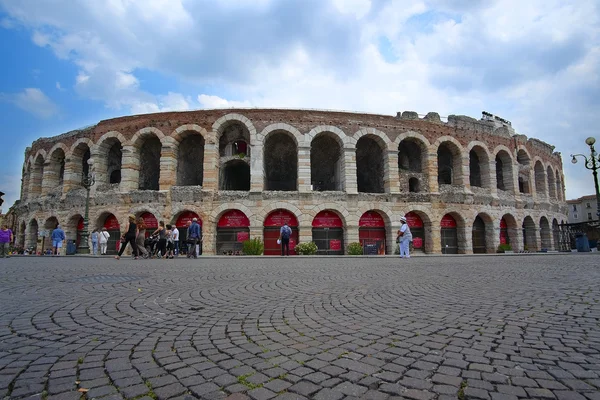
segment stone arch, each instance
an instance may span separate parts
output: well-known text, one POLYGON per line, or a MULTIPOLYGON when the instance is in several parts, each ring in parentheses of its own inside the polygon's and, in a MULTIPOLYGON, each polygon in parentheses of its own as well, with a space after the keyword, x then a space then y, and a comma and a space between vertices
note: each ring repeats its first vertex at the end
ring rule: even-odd
POLYGON ((145 213, 150 213, 154 215, 158 221, 164 221, 166 225, 168 219, 158 208, 153 206, 149 204, 144 204, 138 206, 132 207, 129 211, 128 215, 133 214, 137 219, 141 215, 145 213))
POLYGON ((298 140, 293 133, 285 130, 275 130, 270 132, 265 136, 264 145, 264 186, 265 190, 295 191, 298 190, 298 140))
MULTIPOLYGON (((426 253, 432 253, 434 250, 434 238, 433 227, 433 223, 432 219, 430 215, 432 211, 428 207, 419 205, 414 205, 405 212, 398 213, 398 217, 397 222, 393 223, 395 227, 400 225, 399 217, 401 216, 405 216, 410 213, 413 213, 419 216, 423 224, 422 232, 424 245, 423 244, 422 251, 426 253)), ((413 231, 413 243, 418 234, 418 229, 413 229, 411 226, 411 230, 413 231)))
POLYGON ((351 138, 341 129, 335 126, 329 125, 321 125, 312 129, 306 134, 304 136, 304 140, 306 147, 310 146, 315 137, 322 133, 329 133, 333 136, 337 137, 343 148, 351 147, 351 138))
POLYGON ((398 167, 401 174, 407 172, 422 173, 426 168, 428 155, 427 150, 429 145, 425 138, 422 138, 421 135, 410 134, 403 134, 401 140, 397 139, 394 143, 398 142, 397 148, 398 154, 398 167))
POLYGON ((17 242, 19 247, 21 248, 25 248, 26 240, 26 229, 27 225, 25 221, 23 220, 22 220, 19 225, 19 229, 17 237, 17 242))
POLYGON ((50 189, 63 186, 66 161, 66 156, 69 150, 64 144, 60 143, 55 145, 49 153, 44 171, 44 175, 43 179, 44 181, 43 185, 50 189))
POLYGON ((514 193, 513 182, 514 180, 513 175, 513 161, 512 157, 507 149, 503 146, 499 146, 494 150, 497 150, 495 154, 496 177, 496 181, 497 189, 506 191, 510 193, 514 193))
POLYGON ((548 165, 546 169, 546 173, 548 181, 547 184, 548 190, 548 194, 550 199, 557 199, 557 197, 555 175, 554 171, 551 165, 548 165))
POLYGON ((68 158, 68 164, 67 168, 72 176, 73 183, 78 185, 82 184, 83 177, 89 175, 91 168, 90 162, 94 162, 91 156, 94 145, 90 139, 84 138, 80 138, 70 147, 70 154, 68 158))
MULTIPOLYGON (((76 212, 69 217, 63 227, 64 232, 65 230, 65 235, 68 240, 74 240, 77 248, 79 248, 80 244, 80 232, 78 228, 80 222, 83 218, 81 213, 76 212)), ((92 231, 97 228, 91 226, 89 228, 90 235, 92 231)))
POLYGON ((137 131, 131 138, 127 144, 132 146, 138 148, 143 144, 145 140, 151 137, 156 137, 162 142, 166 135, 159 129, 155 127, 146 127, 137 131))
POLYGON ((479 212, 472 221, 472 245, 473 253, 495 253, 494 243, 496 242, 495 237, 494 220, 490 215, 484 212, 479 212))
MULTIPOLYGON (((454 219, 456 223, 457 249, 457 254, 463 254, 467 253, 470 248, 471 238, 467 235, 472 231, 469 229, 467 229, 467 224, 466 220, 459 210, 451 208, 446 209, 444 214, 437 223, 438 229, 442 230, 441 223, 443 219, 446 215, 450 215, 454 219)), ((443 241, 443 232, 441 232, 442 239, 443 241)), ((442 245, 442 252, 444 249, 442 245)))
POLYGON ((299 222, 301 226, 312 226, 313 220, 318 213, 325 210, 329 210, 335 212, 341 219, 343 223, 345 231, 349 223, 356 226, 358 223, 358 219, 355 219, 355 215, 351 215, 347 208, 338 204, 334 203, 322 203, 303 213, 300 216, 299 222))
POLYGON ((518 178, 518 189, 520 193, 525 194, 531 194, 532 190, 530 179, 531 163, 531 158, 527 150, 527 149, 520 147, 517 151, 518 178))
POLYGON ((329 131, 324 129, 314 135, 310 141, 310 153, 311 183, 313 191, 343 191, 345 188, 345 166, 344 141, 339 135, 339 133, 329 131))
POLYGON ((538 236, 536 230, 536 224, 531 216, 528 215, 524 217, 522 225, 523 233, 523 247, 525 251, 538 251, 538 236))
POLYGON ((463 147, 454 137, 445 136, 438 139, 433 146, 436 150, 437 154, 437 179, 439 185, 463 185, 463 170, 462 165, 463 147))
POLYGON ((121 174, 123 159, 123 145, 127 142, 124 136, 120 133, 116 131, 110 131, 103 135, 97 142, 93 156, 94 163, 93 168, 96 173, 96 180, 98 184, 119 184, 121 181, 121 174))
POLYGON ((273 212, 280 209, 288 211, 293 214, 296 218, 299 224, 301 219, 302 211, 296 206, 290 203, 286 202, 277 202, 263 208, 260 212, 255 214, 251 220, 251 225, 256 226, 263 226, 265 219, 273 212))
POLYGON ((176 142, 175 148, 176 158, 176 186, 203 186, 205 148, 207 131, 195 124, 189 124, 181 126, 174 130, 171 136, 176 142))
POLYGON ((30 176, 29 188, 28 192, 30 197, 33 198, 42 194, 42 188, 44 171, 45 161, 45 152, 38 152, 35 156, 32 163, 32 168, 30 176))
POLYGON ((269 135, 282 131, 289 135, 294 140, 297 147, 305 146, 305 138, 298 129, 293 126, 286 123, 275 123, 277 124, 272 124, 264 128, 258 135, 258 140, 263 144, 267 142, 269 135))
POLYGON ((553 250, 552 241, 552 234, 551 229, 548 218, 546 216, 542 216, 539 223, 540 229, 541 249, 549 250, 553 250))
POLYGON ((500 237, 504 234, 506 235, 507 242, 506 244, 511 246, 511 248, 514 252, 520 248, 520 244, 519 240, 520 234, 519 232, 521 228, 517 222, 517 219, 510 213, 505 213, 500 219, 500 224, 502 224, 502 220, 504 220, 506 224, 506 228, 500 227, 500 237), (505 233, 502 232, 503 229, 506 229, 505 233))
POLYGON ((37 242, 38 238, 39 226, 37 219, 37 218, 34 217, 29 221, 28 226, 28 230, 26 243, 26 247, 29 248, 33 248, 35 251, 37 248, 37 242))
POLYGON ((471 187, 491 188, 490 163, 490 154, 486 145, 481 142, 471 142, 467 148, 469 152, 469 181, 471 187))
POLYGON ((222 215, 227 211, 236 209, 244 213, 248 218, 251 222, 256 220, 255 217, 255 213, 248 207, 240 203, 225 203, 227 204, 222 204, 214 209, 207 217, 211 226, 216 224, 219 220, 222 215))
POLYGON ((368 136, 376 137, 376 140, 380 145, 384 151, 388 150, 393 151, 395 150, 392 142, 389 138, 387 134, 375 128, 361 128, 353 134, 352 139, 352 143, 355 147, 361 137, 368 136))
POLYGON ((538 197, 546 197, 546 173, 542 162, 538 159, 534 164, 535 184, 536 193, 538 197))
POLYGON ((363 214, 369 211, 375 211, 381 215, 386 223, 386 227, 398 226, 399 224, 399 216, 397 221, 393 220, 391 216, 396 216, 389 207, 383 207, 383 204, 373 203, 369 204, 364 204, 358 207, 357 211, 354 214, 353 220, 357 220, 357 224, 363 214))
POLYGON ((369 133, 368 130, 363 128, 354 135, 356 142, 356 162, 357 184, 358 192, 369 193, 385 193, 385 187, 386 177, 389 173, 388 169, 388 148, 390 144, 389 138, 381 132, 373 129, 373 133, 369 133))
POLYGON ((250 120, 246 117, 240 114, 236 113, 230 113, 221 117, 214 122, 212 126, 212 129, 215 134, 214 137, 216 142, 218 143, 221 135, 229 123, 234 122, 238 122, 244 125, 248 131, 250 139, 250 146, 259 145, 260 143, 257 137, 257 133, 256 129, 250 120))

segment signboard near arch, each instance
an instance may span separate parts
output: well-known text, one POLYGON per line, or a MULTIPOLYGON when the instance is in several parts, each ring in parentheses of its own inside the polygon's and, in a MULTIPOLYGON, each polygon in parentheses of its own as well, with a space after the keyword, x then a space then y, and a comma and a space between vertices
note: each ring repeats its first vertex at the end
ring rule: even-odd
POLYGON ((150 236, 152 232, 156 230, 158 227, 158 222, 156 218, 153 214, 149 212, 142 213, 139 217, 143 219, 146 230, 145 232, 145 236, 146 238, 150 236))
POLYGON ((117 248, 117 243, 120 243, 120 225, 117 218, 113 214, 109 214, 106 218, 103 227, 106 228, 110 236, 107 242, 107 254, 117 254, 118 249, 117 248))
POLYGON ((505 244, 510 245, 510 241, 508 233, 508 226, 506 221, 503 217, 500 222, 500 244, 505 244))
POLYGON ((299 234, 298 227, 298 221, 295 215, 290 211, 283 209, 279 209, 270 213, 264 221, 264 255, 281 255, 281 245, 276 244, 280 234, 280 229, 286 222, 292 230, 292 233, 289 244, 290 251, 290 255, 296 255, 294 248, 298 241, 299 234))
POLYGON ((324 255, 344 255, 343 223, 340 217, 334 212, 330 210, 325 210, 318 213, 313 220, 312 227, 312 234, 313 242, 317 245, 318 249, 317 254, 324 255))
POLYGON ((440 224, 441 236, 441 246, 442 254, 458 254, 457 222, 450 214, 446 214, 442 219, 440 224))
POLYGON ((249 233, 250 222, 247 216, 241 210, 228 210, 220 218, 217 224, 217 232, 216 255, 241 255, 243 246, 242 243, 250 238, 249 233))
POLYGON ((385 222, 382 216, 376 211, 371 210, 364 213, 359 220, 359 241, 363 247, 364 254, 375 255, 385 255, 386 243, 386 237, 385 222))
POLYGON ((80 217, 78 221, 77 227, 76 230, 76 248, 79 248, 82 234, 84 229, 84 218, 82 217, 80 217))
POLYGON ((425 237, 424 224, 421 218, 417 213, 413 212, 408 212, 405 216, 413 238, 413 250, 423 252, 425 251, 425 237))
MULTIPOLYGON (((180 213, 175 222, 175 226, 176 226, 179 232, 179 252, 182 254, 187 254, 187 243, 188 229, 187 222, 192 222, 195 217, 200 225, 200 229, 202 234, 203 225, 202 221, 199 216, 195 212, 191 211, 184 211, 180 213)), ((199 246, 199 254, 202 254, 202 244, 200 241, 199 246)))

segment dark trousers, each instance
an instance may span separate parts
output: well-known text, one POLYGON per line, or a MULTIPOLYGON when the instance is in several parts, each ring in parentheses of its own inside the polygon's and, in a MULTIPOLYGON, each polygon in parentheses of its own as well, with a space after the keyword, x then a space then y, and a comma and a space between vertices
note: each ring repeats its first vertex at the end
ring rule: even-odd
POLYGON ((159 239, 157 246, 158 252, 160 252, 160 256, 162 257, 163 256, 166 254, 166 246, 167 242, 166 239, 162 238, 164 239, 159 239))
POLYGON ((123 253, 128 243, 131 245, 132 249, 132 254, 137 257, 138 252, 137 248, 135 235, 132 236, 125 236, 125 242, 120 244, 122 245, 121 246, 118 254, 119 258, 123 253))
POLYGON ((197 256, 196 250, 196 246, 197 244, 199 239, 197 238, 191 238, 189 239, 188 240, 188 248, 187 257, 192 257, 192 255, 195 259, 197 256))
POLYGON ((289 256, 289 238, 285 239, 286 238, 282 238, 281 241, 281 256, 284 256, 284 248, 286 253, 285 255, 289 256))

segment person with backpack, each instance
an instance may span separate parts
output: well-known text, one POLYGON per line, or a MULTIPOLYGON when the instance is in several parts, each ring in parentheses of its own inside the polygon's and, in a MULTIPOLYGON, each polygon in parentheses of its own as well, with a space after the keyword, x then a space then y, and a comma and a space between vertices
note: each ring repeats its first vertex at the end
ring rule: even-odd
POLYGON ((192 222, 188 229, 188 249, 187 258, 197 258, 198 254, 196 247, 199 241, 201 241, 201 231, 199 223, 197 218, 193 218, 192 222))
POLYGON ((285 255, 289 256, 289 241, 292 234, 292 230, 291 229, 286 222, 280 229, 280 236, 278 242, 280 242, 281 246, 281 256, 284 256, 284 249, 285 251, 285 255))

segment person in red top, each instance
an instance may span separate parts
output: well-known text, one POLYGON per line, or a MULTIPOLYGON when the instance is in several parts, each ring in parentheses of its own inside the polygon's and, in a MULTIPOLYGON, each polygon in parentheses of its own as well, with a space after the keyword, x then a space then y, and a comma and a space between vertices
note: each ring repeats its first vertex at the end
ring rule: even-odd
POLYGON ((0 230, 0 258, 9 257, 8 253, 10 244, 13 242, 13 235, 12 231, 8 228, 6 224, 3 224, 0 230))

